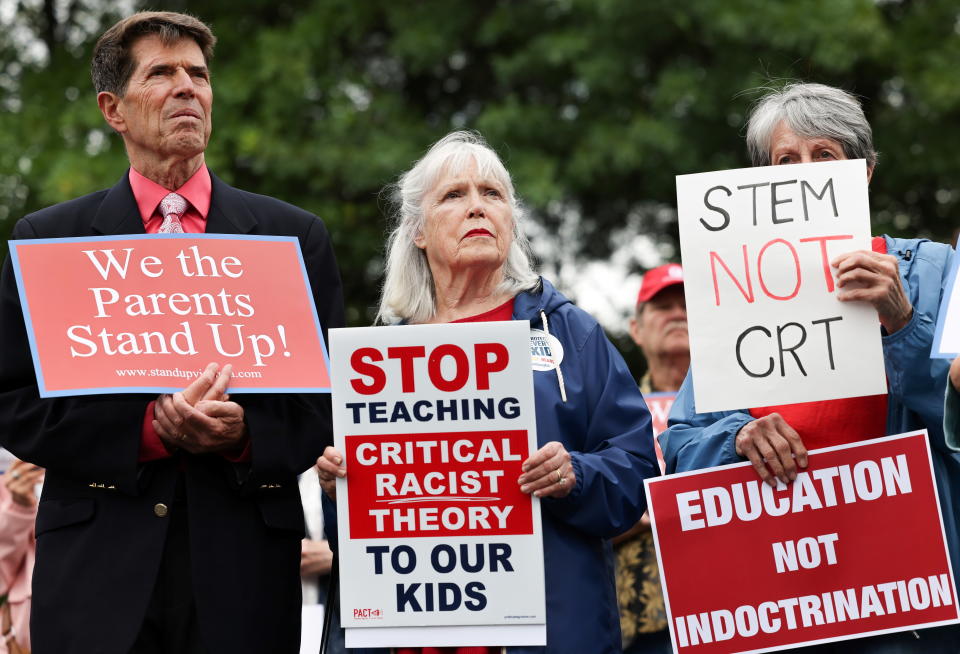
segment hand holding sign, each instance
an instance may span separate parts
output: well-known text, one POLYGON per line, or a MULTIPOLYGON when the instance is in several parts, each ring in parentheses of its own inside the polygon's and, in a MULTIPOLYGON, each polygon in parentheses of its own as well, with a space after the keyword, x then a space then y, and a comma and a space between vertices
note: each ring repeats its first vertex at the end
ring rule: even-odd
MULTIPOLYGON (((183 397, 190 406, 195 406, 200 400, 219 400, 224 401, 229 398, 225 391, 229 381, 232 369, 229 365, 223 370, 224 374, 218 374, 218 363, 209 363, 198 378, 182 391, 183 397)), ((179 439, 181 434, 180 425, 182 420, 173 407, 173 399, 171 394, 161 394, 157 399, 154 410, 155 417, 154 428, 162 440, 170 439, 168 444, 176 445, 175 441, 179 439)))
MULTIPOLYGON (((562 498, 569 494, 576 484, 575 472, 570 461, 570 456, 561 443, 553 441, 541 448, 523 463, 524 473, 518 479, 522 492, 540 497, 551 497, 562 498)), ((316 467, 321 487, 330 499, 336 500, 336 479, 347 477, 341 453, 334 447, 328 446, 321 457, 317 460, 316 467)))
POLYGON ((316 467, 321 487, 326 495, 332 500, 336 500, 336 478, 345 478, 346 472, 343 462, 343 458, 339 451, 334 446, 327 446, 324 451, 323 455, 317 460, 316 467))
POLYGON ((807 465, 807 451, 798 433, 777 413, 773 413, 752 421, 743 426, 736 435, 735 446, 737 456, 747 457, 763 481, 776 488, 778 479, 785 484, 796 479, 798 465, 804 469, 807 465))
POLYGON ((837 269, 838 300, 843 301, 866 301, 875 307, 879 315, 880 322, 889 334, 895 333, 909 322, 912 315, 913 308, 902 286, 896 257, 871 251, 860 250, 839 255, 831 262, 831 266, 837 269))
POLYGON ((155 419, 153 425, 161 439, 169 446, 178 447, 192 453, 219 452, 239 448, 246 436, 242 407, 227 399, 226 391, 231 378, 232 368, 228 363, 217 376, 217 364, 209 364, 202 375, 183 391, 170 395, 161 395, 154 405, 155 419))
POLYGON ((523 473, 518 480, 521 485, 521 491, 541 498, 546 497, 562 498, 567 496, 576 484, 576 479, 570 456, 562 444, 554 440, 545 445, 527 459, 522 465, 523 473))

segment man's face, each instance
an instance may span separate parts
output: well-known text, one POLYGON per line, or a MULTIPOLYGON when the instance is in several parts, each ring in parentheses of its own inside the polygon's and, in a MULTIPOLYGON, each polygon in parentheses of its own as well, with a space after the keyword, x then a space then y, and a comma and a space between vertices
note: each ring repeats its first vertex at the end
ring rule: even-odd
POLYGON ((643 305, 640 314, 631 320, 630 331, 632 338, 643 351, 648 360, 654 356, 668 354, 689 354, 689 344, 685 298, 683 284, 676 284, 661 291, 643 305))
POLYGON ((211 133, 212 95, 209 73, 200 47, 191 39, 182 39, 171 45, 164 45, 158 36, 149 35, 133 43, 132 55, 136 65, 116 109, 122 120, 117 128, 122 134, 133 159, 135 154, 164 159, 172 157, 188 158, 204 152, 211 133))

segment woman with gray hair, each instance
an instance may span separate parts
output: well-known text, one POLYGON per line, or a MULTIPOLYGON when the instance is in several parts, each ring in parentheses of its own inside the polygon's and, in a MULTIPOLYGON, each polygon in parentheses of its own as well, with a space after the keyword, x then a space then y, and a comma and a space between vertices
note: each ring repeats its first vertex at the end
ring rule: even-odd
MULTIPOLYGON (((693 404, 692 367, 678 394, 670 416, 670 428, 660 438, 668 474, 749 460, 759 475, 771 486, 796 480, 798 468, 807 467, 807 450, 924 429, 928 431, 953 573, 960 573, 960 458, 946 446, 943 425, 943 408, 948 362, 929 358, 943 289, 953 252, 950 246, 921 239, 905 239, 883 236, 873 238, 872 249, 841 254, 830 262, 836 277, 837 299, 842 302, 867 302, 878 311, 889 393, 883 395, 699 414, 693 404)), ((858 100, 847 91, 819 84, 794 83, 771 91, 759 100, 749 118, 746 141, 754 165, 776 165, 865 158, 869 182, 877 163, 871 129, 858 100)), ((960 627, 950 626, 804 649, 805 652, 861 652, 873 654, 900 652, 957 653, 960 642, 960 627)))
POLYGON ((870 176, 877 162, 877 153, 874 148, 871 128, 856 97, 842 89, 814 83, 794 83, 768 93, 760 99, 751 113, 747 127, 746 144, 754 166, 779 165, 789 163, 808 163, 813 161, 843 159, 865 159, 870 176), (791 136, 796 146, 805 141, 808 147, 801 153, 774 149, 776 145, 783 145, 782 140, 791 136))
MULTIPOLYGON (((648 410, 625 364, 596 321, 573 304, 531 268, 527 244, 521 226, 523 210, 506 167, 478 133, 460 131, 442 138, 396 183, 398 207, 397 224, 389 238, 385 280, 379 314, 381 322, 437 323, 521 320, 530 323, 531 338, 550 347, 550 365, 533 365, 537 431, 540 449, 523 462, 517 480, 523 492, 542 499, 547 638, 547 648, 507 648, 507 652, 603 653, 620 651, 619 619, 614 587, 612 551, 607 539, 631 527, 645 511, 643 480, 658 474, 648 410)), ((317 468, 324 490, 332 496, 335 478, 347 475, 340 453, 331 446, 318 461, 317 468)))

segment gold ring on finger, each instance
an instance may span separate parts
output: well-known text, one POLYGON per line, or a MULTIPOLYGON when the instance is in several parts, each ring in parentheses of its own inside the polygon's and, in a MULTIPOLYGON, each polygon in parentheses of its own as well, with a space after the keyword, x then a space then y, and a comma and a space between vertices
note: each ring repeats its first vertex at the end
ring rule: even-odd
POLYGON ((557 477, 557 483, 562 484, 564 480, 564 478, 560 471, 560 468, 559 468, 555 470, 557 477))

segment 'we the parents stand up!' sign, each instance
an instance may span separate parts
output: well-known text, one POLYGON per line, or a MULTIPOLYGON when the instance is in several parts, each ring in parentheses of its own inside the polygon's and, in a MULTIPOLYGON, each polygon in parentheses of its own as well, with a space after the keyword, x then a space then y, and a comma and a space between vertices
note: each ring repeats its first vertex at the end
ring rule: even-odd
POLYGON ((877 311, 864 302, 839 302, 832 260, 846 251, 870 249, 870 228, 865 161, 846 161, 750 168, 677 176, 678 211, 697 412, 706 412, 880 394, 886 391, 877 311))
POLYGON ((193 234, 189 235, 142 235, 10 241, 10 252, 42 397, 106 393, 174 392, 188 386, 210 362, 234 365, 230 392, 330 392, 326 349, 297 238, 288 237, 193 234))

